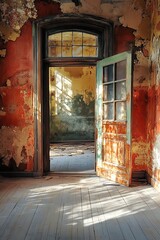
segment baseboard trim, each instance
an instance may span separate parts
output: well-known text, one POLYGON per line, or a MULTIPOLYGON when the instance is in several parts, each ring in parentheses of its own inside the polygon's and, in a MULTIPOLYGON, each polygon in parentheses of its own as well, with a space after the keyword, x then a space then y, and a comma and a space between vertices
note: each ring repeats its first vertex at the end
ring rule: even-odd
POLYGON ((44 174, 41 172, 0 172, 0 175, 3 177, 11 177, 9 178, 16 177, 42 177, 44 174))

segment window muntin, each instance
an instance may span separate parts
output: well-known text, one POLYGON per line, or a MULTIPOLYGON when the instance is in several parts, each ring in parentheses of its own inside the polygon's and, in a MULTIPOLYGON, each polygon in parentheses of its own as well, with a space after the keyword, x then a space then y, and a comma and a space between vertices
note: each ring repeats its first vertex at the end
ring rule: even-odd
POLYGON ((75 57, 98 57, 98 37, 97 35, 84 32, 70 31, 66 31, 68 32, 61 32, 52 34, 48 36, 48 57, 75 57))
POLYGON ((126 60, 125 60, 118 62, 119 63, 109 65, 103 68, 103 112, 104 110, 103 120, 112 121, 125 121, 127 116, 126 115, 126 60))

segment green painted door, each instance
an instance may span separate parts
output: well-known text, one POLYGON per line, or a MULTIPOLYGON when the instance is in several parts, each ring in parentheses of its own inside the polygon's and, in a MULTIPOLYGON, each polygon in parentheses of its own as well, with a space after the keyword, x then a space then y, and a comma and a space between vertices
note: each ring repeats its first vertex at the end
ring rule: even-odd
POLYGON ((125 185, 129 186, 131 182, 131 113, 131 83, 132 69, 131 52, 124 52, 102 60, 97 63, 97 81, 96 104, 96 169, 97 175, 106 177, 106 178, 125 185))

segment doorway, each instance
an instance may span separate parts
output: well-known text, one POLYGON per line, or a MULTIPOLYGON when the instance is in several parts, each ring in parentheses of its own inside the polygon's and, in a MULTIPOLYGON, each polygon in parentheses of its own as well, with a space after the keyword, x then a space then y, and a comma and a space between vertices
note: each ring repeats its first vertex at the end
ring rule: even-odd
MULTIPOLYGON (((69 15, 63 14, 57 16, 57 15, 35 21, 33 25, 34 57, 35 55, 34 76, 34 113, 35 123, 34 127, 35 139, 35 154, 34 171, 36 175, 47 174, 50 172, 50 116, 49 72, 50 67, 68 67, 72 68, 80 66, 86 66, 95 67, 97 62, 98 61, 104 58, 112 55, 113 47, 113 27, 111 23, 103 19, 85 15, 69 15)), ((82 141, 86 141, 82 133, 81 134, 82 141)), ((96 126, 95 138, 97 138, 97 128, 96 126)), ((96 154, 100 154, 97 150, 97 143, 96 146, 96 154)), ((73 138, 71 142, 75 141, 73 138)), ((72 138, 74 135, 72 132, 72 138)), ((79 136, 78 140, 80 140, 79 136)))
POLYGON ((94 144, 95 134, 95 100, 96 78, 96 66, 84 66, 67 66, 49 67, 49 116, 50 138, 50 150, 49 154, 50 158, 50 172, 84 173, 95 173, 95 148, 94 144))

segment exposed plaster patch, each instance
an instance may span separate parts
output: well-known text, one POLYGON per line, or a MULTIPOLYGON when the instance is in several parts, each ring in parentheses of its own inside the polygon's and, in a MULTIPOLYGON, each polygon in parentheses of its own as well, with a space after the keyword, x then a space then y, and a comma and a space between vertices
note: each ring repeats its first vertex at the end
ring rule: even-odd
POLYGON ((5 1, 0 3, 0 35, 5 41, 12 40, 14 41, 19 35, 20 34, 20 30, 26 21, 30 18, 36 18, 37 16, 37 10, 36 10, 34 2, 36 0, 31 0, 11 1, 7 0, 5 1))
POLYGON ((12 86, 10 85, 15 86, 23 86, 27 84, 31 78, 31 74, 28 70, 25 70, 18 72, 12 76, 8 79, 6 81, 6 86, 12 86))
POLYGON ((100 17, 101 13, 101 9, 100 7, 101 3, 101 0, 93 0, 95 1, 91 0, 83 0, 81 1, 82 5, 79 9, 80 13, 92 14, 97 16, 98 14, 100 17))
POLYGON ((9 79, 7 79, 6 84, 7 87, 11 87, 11 80, 9 79))
POLYGON ((137 30, 141 22, 142 18, 142 9, 139 9, 135 10, 133 6, 134 5, 129 4, 128 5, 124 12, 123 11, 123 16, 119 18, 120 23, 125 27, 129 27, 133 29, 137 30), (133 20, 134 18, 134 22, 133 20))
POLYGON ((25 150, 26 154, 28 157, 25 161, 29 161, 29 160, 29 156, 33 158, 34 151, 33 136, 33 127, 31 126, 29 126, 22 129, 21 129, 17 127, 2 127, 0 130, 0 135, 2 140, 3 138, 3 141, 0 141, 0 156, 7 157, 9 152, 11 156, 15 159, 17 166, 22 162, 22 159, 24 159, 24 156, 22 156, 22 150, 25 145, 25 150))
POLYGON ((137 57, 139 62, 134 64, 134 72, 133 79, 134 79, 133 83, 134 87, 139 86, 148 86, 148 84, 150 79, 149 64, 148 59, 144 57, 142 53, 138 53, 137 57))
POLYGON ((160 36, 154 36, 152 42, 152 46, 151 57, 150 57, 152 62, 156 65, 157 76, 156 79, 157 80, 156 84, 159 84, 160 82, 160 36))
POLYGON ((142 18, 142 20, 138 26, 137 30, 135 34, 136 37, 139 38, 146 39, 146 40, 148 39, 149 41, 151 34, 151 21, 149 16, 146 16, 142 18))
POLYGON ((145 165, 148 160, 149 154, 148 156, 149 148, 149 144, 144 142, 132 142, 132 153, 135 157, 134 159, 134 163, 132 163, 136 166, 137 165, 145 165))
POLYGON ((148 40, 144 40, 140 38, 139 40, 139 38, 135 40, 135 50, 141 54, 141 52, 144 57, 149 57, 150 45, 150 41, 148 40))
POLYGON ((78 6, 76 7, 74 3, 63 3, 63 5, 62 3, 60 7, 62 12, 65 13, 78 13, 79 11, 79 7, 78 6))
POLYGON ((5 57, 6 55, 6 49, 1 49, 0 52, 0 57, 5 57))
POLYGON ((20 34, 20 32, 15 31, 9 26, 2 22, 0 22, 0 35, 5 41, 6 42, 9 40, 15 41, 20 34))
POLYGON ((159 133, 156 137, 156 139, 154 143, 152 155, 153 159, 153 165, 152 163, 153 170, 158 169, 160 169, 160 135, 159 133))
POLYGON ((120 23, 126 26, 130 27, 134 29, 137 29, 140 23, 142 18, 142 14, 143 10, 142 9, 143 5, 140 5, 139 9, 136 9, 134 5, 134 0, 124 0, 120 2, 118 1, 114 1, 111 3, 104 3, 103 4, 101 0, 82 0, 81 2, 81 6, 75 7, 75 4, 71 3, 61 3, 61 9, 63 13, 80 13, 91 14, 93 15, 102 17, 108 19, 106 20, 111 20, 117 23, 117 25, 120 18, 120 23))
POLYGON ((33 101, 32 88, 31 90, 29 85, 24 93, 24 107, 23 105, 25 112, 25 123, 28 124, 32 124, 33 122, 33 101))
POLYGON ((160 36, 154 36, 153 38, 152 45, 151 60, 154 62, 158 62, 159 61, 160 49, 160 36))

